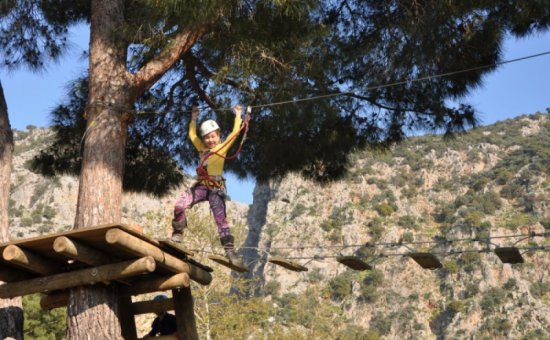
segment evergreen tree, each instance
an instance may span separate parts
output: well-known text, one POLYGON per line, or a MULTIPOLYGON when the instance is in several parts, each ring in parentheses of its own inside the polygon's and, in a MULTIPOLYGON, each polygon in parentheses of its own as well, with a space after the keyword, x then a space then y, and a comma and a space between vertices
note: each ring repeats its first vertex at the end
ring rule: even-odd
MULTIPOLYGON (((442 129, 447 132, 461 131, 476 123, 474 110, 466 104, 452 109, 445 105, 446 100, 459 98, 477 85, 488 68, 465 74, 414 82, 418 78, 499 61, 503 33, 524 34, 549 27, 549 9, 542 0, 517 3, 505 1, 478 2, 403 1, 262 1, 212 0, 200 2, 180 1, 68 0, 30 1, 16 2, 18 8, 30 3, 37 9, 29 13, 41 23, 41 30, 62 36, 68 25, 80 20, 89 21, 91 29, 88 95, 83 115, 86 128, 80 141, 82 158, 75 228, 120 221, 124 167, 127 145, 140 142, 133 138, 141 135, 153 151, 160 150, 182 162, 189 161, 196 155, 178 144, 184 140, 188 117, 184 112, 196 98, 212 108, 228 107, 232 100, 258 105, 270 104, 255 110, 249 142, 239 162, 230 163, 231 169, 241 175, 249 173, 260 179, 276 176, 292 170, 300 170, 311 177, 323 180, 340 176, 345 169, 347 152, 368 143, 384 145, 401 140, 408 129, 442 129), (135 108, 163 112, 135 120, 135 108), (323 95, 325 100, 296 101, 300 98, 323 95), (403 86, 381 87, 396 81, 403 86), (281 100, 288 104, 275 106, 281 100)), ((108 287, 80 288, 72 290, 68 313, 68 339, 85 338, 101 322, 101 338, 121 338, 116 286, 108 287)), ((10 35, 2 34, 3 45, 18 44, 10 35)), ((222 127, 229 126, 230 115, 218 114, 222 127)))

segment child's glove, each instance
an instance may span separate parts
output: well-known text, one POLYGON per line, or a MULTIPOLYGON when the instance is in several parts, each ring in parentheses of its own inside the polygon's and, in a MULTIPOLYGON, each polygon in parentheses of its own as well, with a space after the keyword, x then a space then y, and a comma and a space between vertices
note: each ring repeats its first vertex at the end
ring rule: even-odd
POLYGON ((243 108, 241 107, 243 106, 237 105, 236 105, 233 109, 235 115, 242 115, 243 108))

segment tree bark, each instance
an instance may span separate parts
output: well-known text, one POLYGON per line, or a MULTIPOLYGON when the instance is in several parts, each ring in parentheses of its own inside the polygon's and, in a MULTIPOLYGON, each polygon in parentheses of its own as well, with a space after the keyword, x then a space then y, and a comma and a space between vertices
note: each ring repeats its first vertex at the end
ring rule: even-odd
MULTIPOLYGON (((6 102, 1 83, 0 84, 0 243, 8 242, 10 238, 9 235, 9 218, 8 213, 10 192, 12 159, 14 146, 13 141, 13 135, 9 121, 6 102)), ((10 338, 17 339, 23 339, 23 314, 21 297, 10 299, 0 299, 0 339, 10 338)))
MULTIPOLYGON (((91 4, 91 28, 89 78, 90 84, 88 104, 86 109, 87 127, 84 138, 84 148, 75 221, 75 229, 101 224, 119 222, 121 218, 122 186, 127 128, 127 123, 123 116, 130 107, 127 74, 125 67, 126 57, 126 48, 117 41, 116 32, 123 24, 123 0, 100 1, 94 0, 91 4)), ((68 308, 68 339, 123 339, 121 328, 117 284, 106 287, 100 286, 92 287, 86 286, 71 290, 68 308)))
MULTIPOLYGON (((135 74, 130 74, 126 68, 127 49, 128 43, 120 32, 124 29, 124 0, 91 0, 91 25, 89 77, 89 93, 86 111, 87 127, 84 137, 84 148, 75 221, 75 228, 82 228, 100 224, 119 223, 121 218, 122 188, 128 121, 133 102, 161 77, 203 34, 202 28, 191 32, 183 30, 170 44, 166 50, 135 74)), ((122 339, 117 285, 107 287, 79 288, 71 290, 68 309, 68 339, 122 339)))

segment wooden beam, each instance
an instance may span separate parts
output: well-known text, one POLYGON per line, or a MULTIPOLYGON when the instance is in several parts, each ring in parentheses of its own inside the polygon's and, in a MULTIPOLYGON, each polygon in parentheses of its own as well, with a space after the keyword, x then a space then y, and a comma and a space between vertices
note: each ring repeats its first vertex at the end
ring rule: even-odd
POLYGON ((45 292, 65 289, 90 284, 94 284, 100 282, 106 282, 133 276, 149 272, 153 272, 156 268, 155 260, 152 257, 148 256, 135 260, 127 261, 63 273, 0 285, 0 298, 11 298, 41 292, 45 292))
POLYGON ((271 256, 268 258, 268 262, 278 265, 290 270, 298 272, 304 271, 308 271, 308 268, 294 262, 281 257, 271 256))
POLYGON ((430 253, 422 253, 418 252, 420 253, 410 253, 409 256, 423 268, 432 270, 435 269, 442 268, 442 264, 441 263, 437 258, 436 256, 430 253))
POLYGON ((524 259, 520 253, 518 248, 514 247, 500 247, 494 249, 495 254, 496 254, 503 263, 517 264, 518 263, 524 263, 524 259))
POLYGON ((134 302, 131 306, 131 313, 134 315, 151 313, 155 313, 159 314, 166 311, 174 310, 174 303, 173 299, 165 299, 163 300, 157 300, 134 302))
POLYGON ((163 277, 161 278, 137 282, 123 291, 122 293, 125 295, 138 295, 152 292, 163 291, 176 288, 185 287, 189 287, 190 283, 189 273, 180 273, 172 276, 163 277))
POLYGON ((49 310, 62 307, 66 307, 68 304, 69 295, 69 291, 57 291, 59 292, 54 292, 50 294, 44 294, 41 298, 40 305, 43 310, 49 310))
POLYGON ((132 304, 131 297, 119 297, 120 319, 121 329, 122 335, 124 339, 137 339, 137 333, 134 315, 131 311, 132 311, 132 304))
MULTIPOLYGON (((165 291, 171 289, 183 287, 189 287, 190 283, 190 279, 188 273, 181 273, 171 276, 136 282, 120 291, 120 297, 129 297, 135 295, 139 295, 152 292, 165 291)), ((67 306, 69 296, 68 292, 61 291, 59 292, 54 292, 43 296, 40 302, 42 309, 47 310, 67 306)))
POLYGON ((126 251, 131 254, 139 256, 152 256, 158 264, 158 265, 175 273, 180 273, 184 272, 188 273, 191 279, 203 285, 208 285, 212 281, 212 277, 210 273, 192 264, 183 261, 174 256, 159 249, 157 245, 150 243, 117 228, 112 228, 105 235, 106 242, 121 249, 126 251))
POLYGON ((53 244, 53 248, 55 252, 62 254, 71 259, 90 265, 95 266, 105 264, 111 262, 110 257, 106 255, 98 250, 74 240, 72 240, 65 236, 60 236, 55 239, 53 244))
POLYGON ((365 262, 360 258, 356 256, 339 256, 336 258, 337 262, 338 262, 354 270, 362 271, 367 270, 372 270, 372 266, 365 262))
POLYGON ((33 276, 23 270, 13 269, 15 268, 2 267, 4 268, 0 268, 0 281, 5 282, 12 282, 27 279, 33 276))
POLYGON ((41 256, 35 254, 31 251, 25 250, 15 245, 8 245, 4 250, 2 255, 4 260, 32 272, 44 275, 52 274, 60 271, 59 269, 60 265, 53 261, 47 259, 41 256))
POLYGON ((196 326, 194 311, 194 303, 190 287, 185 288, 173 289, 172 291, 175 313, 178 331, 177 331, 178 339, 189 339, 194 340, 199 339, 196 326))

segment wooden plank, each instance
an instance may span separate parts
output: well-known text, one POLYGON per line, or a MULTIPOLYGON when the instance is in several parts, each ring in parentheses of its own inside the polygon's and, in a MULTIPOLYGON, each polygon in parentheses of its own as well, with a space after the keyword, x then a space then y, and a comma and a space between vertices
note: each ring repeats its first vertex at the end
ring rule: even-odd
POLYGON ((4 260, 24 269, 31 272, 45 275, 55 273, 60 271, 60 265, 43 257, 33 253, 33 252, 19 247, 15 245, 9 245, 3 250, 2 255, 4 260))
POLYGON ((84 244, 80 242, 73 240, 66 236, 60 236, 55 238, 53 245, 53 248, 55 252, 62 254, 69 258, 89 265, 94 266, 105 264, 111 262, 111 257, 103 253, 98 250, 84 244))
POLYGON ((429 253, 410 253, 409 256, 423 268, 426 269, 435 269, 442 268, 442 265, 440 261, 433 254, 429 253))
MULTIPOLYGON (((180 273, 172 276, 135 281, 131 285, 120 291, 120 297, 127 297, 154 292, 165 291, 171 289, 186 287, 190 287, 190 279, 188 273, 180 273)), ((42 309, 47 310, 67 306, 69 295, 68 291, 59 291, 57 292, 53 292, 43 296, 40 302, 42 309)))
POLYGON ((206 285, 210 284, 212 277, 210 273, 192 264, 183 261, 170 254, 167 253, 158 248, 158 246, 147 242, 136 237, 118 228, 112 228, 105 235, 106 242, 111 245, 137 256, 152 256, 158 264, 159 266, 175 273, 179 273, 184 272, 188 273, 191 279, 201 284, 206 285))
POLYGON ((518 263, 524 263, 524 260, 517 247, 500 247, 500 248, 493 249, 495 253, 503 263, 517 264, 518 263))
POLYGON ((183 255, 190 256, 194 256, 193 252, 184 247, 181 243, 174 242, 168 239, 160 239, 156 241, 158 241, 161 247, 161 248, 165 249, 172 254, 176 256, 183 255), (170 251, 170 250, 175 251, 175 253, 170 251))
POLYGON ((40 305, 43 310, 49 310, 62 307, 66 307, 68 304, 69 295, 69 291, 58 291, 48 294, 44 294, 41 298, 40 305))
POLYGON ((208 255, 209 259, 235 271, 243 273, 243 272, 247 272, 249 271, 247 267, 236 265, 238 264, 233 263, 227 258, 223 256, 217 255, 208 255))
POLYGON ((175 289, 172 291, 175 313, 178 329, 177 334, 179 339, 184 339, 197 340, 199 339, 196 326, 194 311, 194 303, 190 287, 185 288, 175 289))
POLYGON ((150 255, 137 260, 133 260, 84 269, 21 281, 0 285, 0 298, 11 298, 41 292, 45 292, 66 289, 84 285, 121 279, 155 271, 156 267, 155 261, 150 255))
POLYGON ((166 311, 174 310, 174 303, 173 299, 168 298, 168 299, 153 301, 155 300, 135 302, 131 305, 131 312, 134 315, 153 313, 159 314, 166 311))
POLYGON ((278 265, 290 270, 298 272, 304 271, 308 271, 308 268, 300 265, 294 262, 280 257, 273 256, 268 258, 268 262, 278 265))
MULTIPOLYGON (((132 227, 122 224, 117 223, 115 224, 106 224, 89 227, 70 230, 64 232, 11 241, 6 243, 0 244, 0 253, 9 245, 18 245, 37 254, 62 263, 66 261, 66 256, 56 253, 53 248, 53 243, 57 237, 65 236, 74 241, 79 241, 88 245, 116 258, 122 258, 116 252, 116 248, 114 249, 105 243, 105 233, 112 228, 118 228, 149 242, 158 245, 158 242, 149 238, 142 234, 137 232, 138 228, 132 227)), ((0 267, 4 264, 8 264, 0 255, 0 267)), ((136 257, 131 256, 124 259, 131 259, 136 257)))
POLYGON ((360 259, 359 257, 355 256, 339 256, 335 259, 340 263, 343 264, 352 269, 360 271, 368 270, 372 270, 372 267, 367 263, 360 259))

